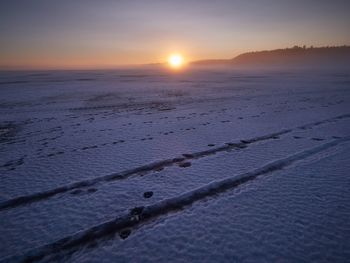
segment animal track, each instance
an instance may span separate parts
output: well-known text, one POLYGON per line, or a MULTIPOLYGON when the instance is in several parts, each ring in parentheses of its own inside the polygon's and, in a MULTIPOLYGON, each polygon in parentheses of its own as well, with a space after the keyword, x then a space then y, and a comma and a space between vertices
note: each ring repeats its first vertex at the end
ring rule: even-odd
POLYGON ((144 198, 149 198, 153 196, 153 192, 151 191, 147 191, 149 192, 146 192, 143 194, 144 198))
POLYGON ((180 162, 178 166, 182 168, 190 167, 192 165, 191 162, 182 162, 181 164, 180 162))
POLYGON ((18 159, 12 160, 11 160, 0 166, 0 168, 5 168, 5 169, 10 171, 14 170, 19 166, 20 166, 24 164, 24 158, 27 156, 24 156, 18 159))
POLYGON ((321 138, 311 138, 312 140, 317 141, 323 141, 325 139, 321 138))
POLYGON ((311 148, 272 162, 246 173, 230 176, 220 180, 212 182, 190 191, 171 198, 165 199, 147 206, 141 206, 130 209, 128 213, 91 227, 85 230, 64 237, 49 244, 42 245, 20 255, 16 255, 16 260, 23 262, 30 262, 59 254, 63 258, 68 255, 73 251, 86 246, 87 245, 112 235, 117 232, 121 239, 125 239, 131 234, 132 228, 136 229, 141 225, 172 212, 176 212, 181 211, 201 200, 209 198, 215 198, 222 193, 228 190, 237 188, 246 183, 280 170, 297 162, 305 159, 350 140, 349 137, 327 143, 311 148))
MULTIPOLYGON (((245 148, 254 143, 273 139, 285 134, 291 133, 293 131, 300 129, 300 127, 296 127, 293 129, 283 130, 278 132, 248 139, 244 139, 237 143, 228 142, 220 146, 198 152, 190 153, 186 153, 179 157, 164 160, 148 164, 120 172, 96 177, 61 186, 50 190, 34 193, 27 195, 21 196, 1 202, 0 203, 0 210, 11 208, 46 199, 56 195, 61 194, 75 190, 93 186, 97 184, 110 182, 116 180, 122 180, 132 176, 151 174, 158 169, 163 169, 166 167, 176 165, 184 167, 189 167, 189 165, 183 163, 191 163, 187 160, 193 159, 195 160, 215 154, 220 153, 225 153, 231 150, 245 148)), ((317 126, 321 124, 332 123, 342 119, 349 118, 350 114, 346 114, 344 115, 312 123, 305 125, 309 127, 317 126)))

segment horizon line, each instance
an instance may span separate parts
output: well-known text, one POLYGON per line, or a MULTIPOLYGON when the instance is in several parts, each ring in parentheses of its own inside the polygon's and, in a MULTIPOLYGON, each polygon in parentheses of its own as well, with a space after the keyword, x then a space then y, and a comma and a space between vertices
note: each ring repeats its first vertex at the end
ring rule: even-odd
MULTIPOLYGON (((59 67, 53 66, 41 66, 35 67, 37 66, 32 67, 28 66, 12 66, 0 65, 0 72, 23 71, 78 71, 80 70, 85 71, 108 70, 127 69, 140 67, 155 66, 159 66, 164 65, 168 62, 164 61, 160 62, 150 62, 137 64, 133 63, 127 64, 118 64, 106 66, 107 65, 82 66, 67 66, 63 67, 57 66, 59 67)), ((256 53, 261 52, 283 50, 287 50, 295 48, 308 49, 333 48, 338 48, 345 47, 350 48, 350 42, 349 44, 320 46, 316 46, 310 45, 311 46, 302 45, 304 46, 295 45, 291 47, 281 48, 269 49, 250 51, 246 51, 239 54, 235 56, 227 58, 207 58, 192 60, 189 61, 185 64, 192 64, 196 62, 205 61, 217 60, 219 61, 232 60, 241 55, 251 53, 256 53)))

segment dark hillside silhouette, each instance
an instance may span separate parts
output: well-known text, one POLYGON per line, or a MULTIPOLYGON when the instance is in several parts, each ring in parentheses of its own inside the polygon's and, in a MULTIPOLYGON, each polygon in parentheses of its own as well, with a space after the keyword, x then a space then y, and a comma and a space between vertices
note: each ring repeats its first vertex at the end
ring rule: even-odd
POLYGON ((350 46, 341 46, 317 47, 318 48, 302 46, 304 47, 295 46, 291 48, 271 50, 269 51, 260 51, 244 53, 232 59, 224 60, 208 60, 196 61, 191 64, 196 65, 201 65, 205 66, 216 65, 221 65, 245 67, 278 67, 282 66, 299 67, 303 68, 304 67, 343 67, 345 66, 350 67, 350 46))

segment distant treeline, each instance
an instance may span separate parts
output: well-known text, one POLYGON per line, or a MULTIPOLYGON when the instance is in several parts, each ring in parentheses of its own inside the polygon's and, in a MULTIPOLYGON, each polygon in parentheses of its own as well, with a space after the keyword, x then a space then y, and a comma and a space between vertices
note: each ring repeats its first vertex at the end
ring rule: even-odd
POLYGON ((288 66, 299 67, 311 67, 338 66, 342 67, 346 66, 350 66, 350 46, 342 46, 311 47, 303 46, 295 46, 290 48, 271 50, 250 52, 244 53, 232 59, 224 60, 204 60, 195 62, 192 64, 205 66, 214 65, 227 65, 247 67, 253 66, 272 67, 288 66))

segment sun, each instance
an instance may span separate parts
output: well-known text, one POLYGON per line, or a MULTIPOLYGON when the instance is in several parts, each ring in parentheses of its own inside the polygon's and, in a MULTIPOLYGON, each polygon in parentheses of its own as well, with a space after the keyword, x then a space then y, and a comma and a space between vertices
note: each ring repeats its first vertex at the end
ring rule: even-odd
POLYGON ((173 54, 171 55, 170 55, 168 59, 168 63, 171 67, 176 69, 177 68, 181 68, 179 67, 183 66, 184 62, 183 56, 179 54, 173 54))

